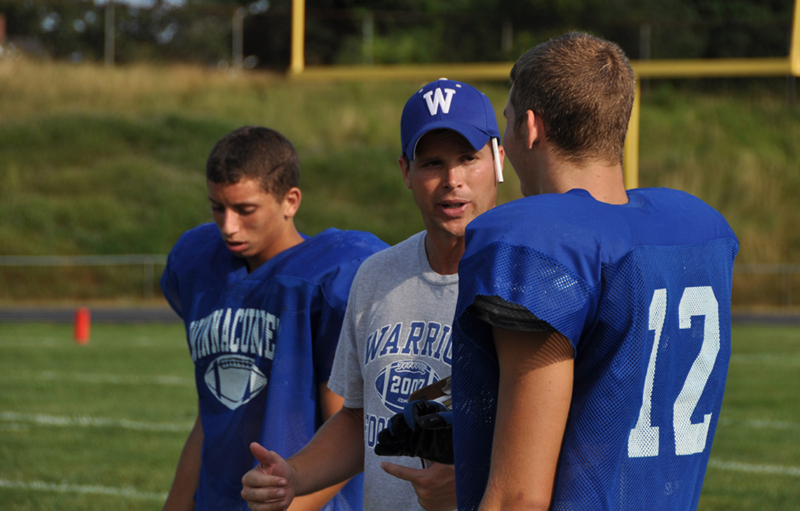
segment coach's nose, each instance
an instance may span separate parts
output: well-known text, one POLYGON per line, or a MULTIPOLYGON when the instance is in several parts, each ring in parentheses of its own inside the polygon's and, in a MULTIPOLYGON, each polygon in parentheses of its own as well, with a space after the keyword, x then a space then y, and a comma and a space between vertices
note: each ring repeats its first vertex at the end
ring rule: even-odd
POLYGON ((445 169, 446 175, 445 184, 446 188, 455 189, 459 188, 463 186, 465 169, 464 171, 463 165, 458 164, 456 165, 450 165, 445 169))

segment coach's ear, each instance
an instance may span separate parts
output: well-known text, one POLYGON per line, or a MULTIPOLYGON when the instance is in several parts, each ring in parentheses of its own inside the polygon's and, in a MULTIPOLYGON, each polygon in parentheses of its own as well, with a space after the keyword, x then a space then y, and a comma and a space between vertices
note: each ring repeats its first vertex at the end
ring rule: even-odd
POLYGON ((400 168, 402 172, 404 181, 408 189, 411 189, 411 185, 408 176, 410 163, 408 159, 407 159, 405 155, 401 155, 398 159, 398 163, 400 168))

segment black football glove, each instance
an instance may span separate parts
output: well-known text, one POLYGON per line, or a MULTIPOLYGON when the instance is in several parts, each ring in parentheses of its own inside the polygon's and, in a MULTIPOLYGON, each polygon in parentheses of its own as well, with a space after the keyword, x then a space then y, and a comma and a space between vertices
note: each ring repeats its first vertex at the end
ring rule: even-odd
POLYGON ((452 429, 452 413, 443 404, 433 401, 410 401, 405 407, 403 412, 397 414, 390 419, 387 428, 378 433, 378 442, 374 449, 376 454, 382 456, 411 456, 446 464, 454 464, 452 429))

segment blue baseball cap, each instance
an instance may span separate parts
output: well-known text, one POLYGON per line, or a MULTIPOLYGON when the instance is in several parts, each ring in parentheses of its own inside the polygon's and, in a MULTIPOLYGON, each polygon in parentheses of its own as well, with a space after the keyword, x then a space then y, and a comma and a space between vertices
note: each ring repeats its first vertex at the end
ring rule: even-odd
POLYGON ((468 84, 442 78, 424 86, 407 101, 401 117, 401 141, 404 155, 413 161, 417 143, 422 136, 433 129, 448 129, 453 130, 464 136, 476 151, 480 150, 493 138, 500 138, 495 112, 489 99, 486 95, 468 84))

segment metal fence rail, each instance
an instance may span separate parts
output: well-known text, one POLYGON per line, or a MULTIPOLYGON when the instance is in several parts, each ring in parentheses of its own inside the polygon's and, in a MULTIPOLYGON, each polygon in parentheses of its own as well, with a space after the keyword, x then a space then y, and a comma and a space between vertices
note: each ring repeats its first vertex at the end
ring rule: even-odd
POLYGON ((130 254, 126 255, 98 255, 76 256, 0 256, 0 266, 92 266, 115 265, 134 265, 151 263, 156 264, 165 264, 167 259, 167 255, 157 254, 130 254))
POLYGON ((734 274, 739 273, 759 273, 782 274, 800 274, 800 264, 765 263, 743 263, 734 265, 734 274))
MULTIPOLYGON (((129 254, 125 255, 96 255, 74 256, 0 256, 0 267, 58 267, 81 266, 141 266, 143 279, 143 294, 145 298, 152 299, 155 293, 154 284, 155 267, 166 265, 167 255, 161 254, 129 254)), ((784 300, 786 306, 792 306, 792 281, 795 275, 800 275, 800 264, 770 263, 739 263, 734 266, 734 275, 740 274, 745 275, 770 275, 782 277, 784 300)))

